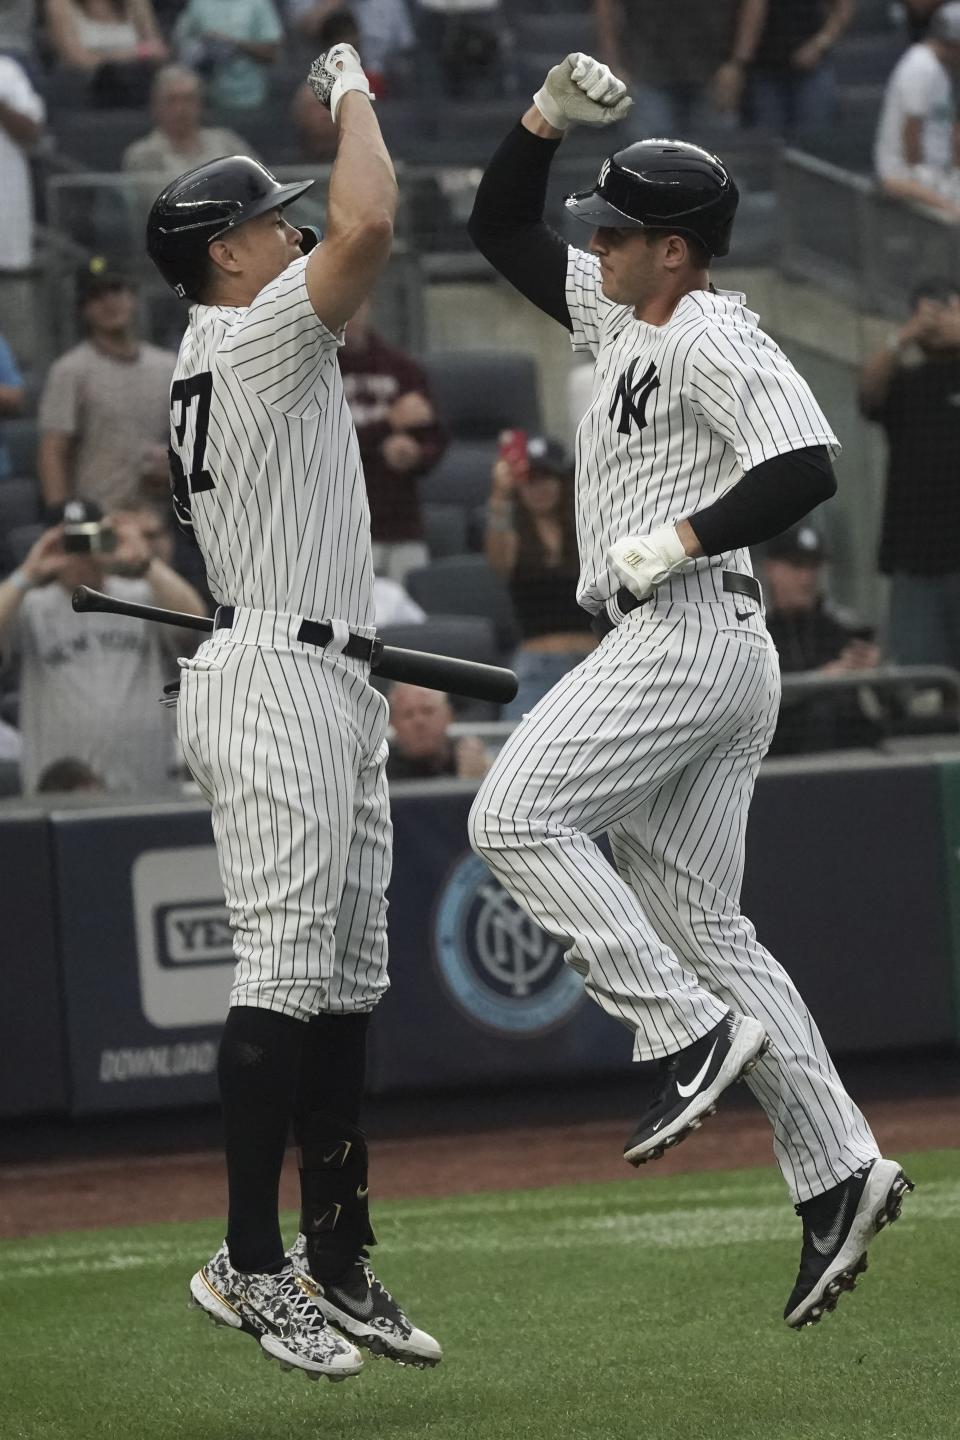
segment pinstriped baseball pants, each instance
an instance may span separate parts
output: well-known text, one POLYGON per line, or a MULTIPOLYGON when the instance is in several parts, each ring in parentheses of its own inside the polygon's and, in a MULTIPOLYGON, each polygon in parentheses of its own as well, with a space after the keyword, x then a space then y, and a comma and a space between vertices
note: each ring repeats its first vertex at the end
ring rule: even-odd
POLYGON ((779 695, 779 664, 756 603, 734 597, 701 604, 659 599, 633 612, 539 702, 513 733, 479 791, 470 816, 471 843, 527 914, 567 946, 567 958, 596 1002, 635 1032, 635 1059, 656 1059, 676 1052, 704 1034, 731 1008, 763 1022, 773 1045, 747 1081, 773 1125, 775 1157, 797 1203, 830 1188, 879 1153, 868 1124, 845 1091, 815 1024, 787 973, 760 943, 739 907, 747 816, 755 779, 775 727, 779 695), (608 834, 617 870, 610 868, 591 836, 608 834))
POLYGON ((239 641, 228 631, 219 631, 182 665, 177 727, 185 758, 212 810, 214 834, 237 960, 230 1004, 272 1009, 304 1019, 316 1013, 369 1011, 387 988, 386 890, 391 868, 391 827, 385 774, 387 705, 370 685, 364 663, 291 641, 285 649, 239 641))

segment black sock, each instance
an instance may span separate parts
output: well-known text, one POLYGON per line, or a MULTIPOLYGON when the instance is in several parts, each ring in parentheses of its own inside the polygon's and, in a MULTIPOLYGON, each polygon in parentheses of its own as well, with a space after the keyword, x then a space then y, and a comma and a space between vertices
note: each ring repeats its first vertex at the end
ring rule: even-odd
POLYGON ((218 1072, 223 1115, 229 1194, 227 1241, 231 1262, 236 1269, 261 1273, 279 1269, 285 1261, 278 1216, 278 1191, 285 1147, 295 1103, 303 1043, 308 1023, 281 1013, 253 1007, 234 1007, 229 1011, 220 1044, 218 1072))
POLYGON ((300 1151, 301 1227, 308 1238, 308 1258, 313 1276, 324 1283, 340 1277, 353 1263, 363 1248, 376 1243, 369 1221, 367 1194, 367 1155, 365 1138, 359 1128, 365 1081, 367 1032, 371 1014, 321 1014, 311 1019, 303 1049, 294 1120, 294 1136, 300 1151))
POLYGON ((301 1062, 294 1117, 294 1134, 298 1147, 312 1149, 312 1133, 319 1125, 323 1137, 329 1135, 329 1122, 333 1116, 351 1126, 358 1126, 361 1111, 365 1084, 367 1032, 371 1018, 371 1013, 321 1014, 312 1017, 308 1024, 301 1054, 301 1062))

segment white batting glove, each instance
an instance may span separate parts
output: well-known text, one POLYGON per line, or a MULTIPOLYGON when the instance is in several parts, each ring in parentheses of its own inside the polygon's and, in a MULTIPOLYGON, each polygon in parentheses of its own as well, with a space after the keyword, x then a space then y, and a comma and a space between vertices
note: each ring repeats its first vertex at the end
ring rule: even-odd
POLYGON ((366 95, 372 103, 374 98, 356 50, 348 43, 339 43, 326 52, 321 53, 312 63, 307 79, 317 98, 330 112, 332 119, 336 122, 338 108, 343 95, 352 89, 366 95))
POLYGON ((607 552, 608 562, 619 580, 640 601, 648 599, 656 587, 675 574, 691 570, 695 563, 686 553, 675 527, 666 524, 647 536, 628 536, 614 543, 607 552))
POLYGON ((625 117, 633 102, 626 92, 626 85, 614 75, 608 66, 583 53, 573 52, 549 71, 542 87, 533 97, 534 103, 548 124, 559 130, 566 130, 571 123, 599 126, 609 125, 625 117))

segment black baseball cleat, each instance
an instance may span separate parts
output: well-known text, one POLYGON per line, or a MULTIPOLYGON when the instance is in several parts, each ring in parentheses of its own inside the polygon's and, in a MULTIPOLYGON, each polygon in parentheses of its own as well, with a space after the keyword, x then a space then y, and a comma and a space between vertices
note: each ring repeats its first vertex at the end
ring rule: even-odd
POLYGON ((900 1217, 903 1196, 915 1188, 896 1162, 880 1158, 866 1165, 835 1187, 795 1207, 803 1222, 803 1241, 798 1279, 784 1311, 785 1322, 795 1330, 817 1323, 825 1313, 835 1309, 842 1293, 855 1289, 856 1278, 867 1269, 867 1247, 878 1232, 900 1217))
MULTIPOLYGON (((328 1323, 374 1355, 388 1358, 398 1364, 428 1369, 442 1361, 442 1348, 432 1336, 414 1326, 371 1268, 367 1254, 361 1250, 360 1256, 336 1283, 312 1281, 318 1292, 318 1305, 328 1323)), ((306 1239, 301 1232, 288 1254, 294 1269, 309 1275, 306 1239)))
POLYGON ((624 1149, 625 1159, 636 1166, 657 1158, 701 1126, 704 1119, 715 1112, 718 1099, 725 1089, 751 1071, 769 1047, 770 1042, 761 1024, 755 1019, 728 1011, 727 1015, 704 1036, 678 1053, 662 1060, 660 1084, 654 1097, 624 1149))

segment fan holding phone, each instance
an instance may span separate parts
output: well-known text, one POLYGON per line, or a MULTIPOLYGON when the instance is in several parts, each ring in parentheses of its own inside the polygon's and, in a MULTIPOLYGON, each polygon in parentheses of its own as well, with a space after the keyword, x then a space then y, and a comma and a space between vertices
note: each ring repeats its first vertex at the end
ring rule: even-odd
POLYGON ((502 432, 491 477, 484 550, 490 566, 507 579, 522 641, 510 664, 518 676, 518 694, 503 712, 504 719, 519 719, 564 675, 595 647, 588 614, 575 603, 579 568, 573 501, 573 465, 560 442, 547 436, 528 437, 525 431, 513 428, 502 432))

